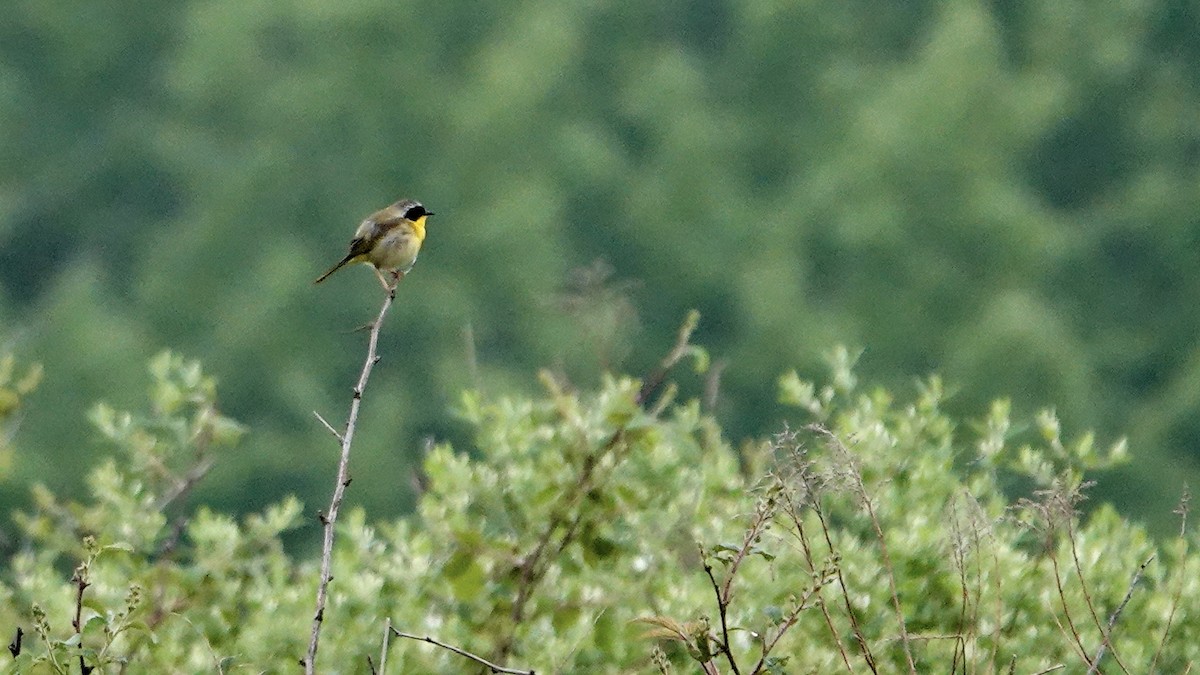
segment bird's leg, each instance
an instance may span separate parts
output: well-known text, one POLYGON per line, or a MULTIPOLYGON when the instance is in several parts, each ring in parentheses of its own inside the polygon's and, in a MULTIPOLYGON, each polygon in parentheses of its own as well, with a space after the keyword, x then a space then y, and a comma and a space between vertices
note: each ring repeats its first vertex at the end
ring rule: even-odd
POLYGON ((371 266, 375 273, 384 290, 389 291, 393 290, 394 286, 390 285, 384 276, 377 267, 371 266))
POLYGON ((405 275, 404 271, 398 270, 394 270, 392 273, 392 283, 388 287, 388 291, 394 291, 400 282, 404 279, 405 275))

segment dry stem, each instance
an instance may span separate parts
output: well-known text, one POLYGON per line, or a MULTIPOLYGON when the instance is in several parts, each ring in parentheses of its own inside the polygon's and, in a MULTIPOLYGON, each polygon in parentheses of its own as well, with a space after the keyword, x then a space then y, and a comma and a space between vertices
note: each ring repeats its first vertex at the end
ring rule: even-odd
POLYGON ((511 669, 491 662, 477 655, 457 647, 439 641, 428 636, 418 636, 390 628, 391 632, 397 637, 426 642, 463 656, 487 668, 493 673, 502 673, 510 675, 536 675, 534 670, 511 669))
POLYGON ((316 597, 316 606, 307 654, 303 662, 306 675, 312 675, 317 671, 315 666, 320 634, 328 593, 328 585, 332 580, 331 567, 335 525, 346 488, 351 481, 348 468, 351 447, 364 391, 374 365, 378 362, 377 347, 380 331, 385 317, 395 297, 394 285, 385 297, 377 317, 370 327, 367 355, 358 382, 353 390, 351 406, 345 431, 341 435, 341 452, 335 486, 328 511, 319 515, 324 531, 321 568, 316 597))

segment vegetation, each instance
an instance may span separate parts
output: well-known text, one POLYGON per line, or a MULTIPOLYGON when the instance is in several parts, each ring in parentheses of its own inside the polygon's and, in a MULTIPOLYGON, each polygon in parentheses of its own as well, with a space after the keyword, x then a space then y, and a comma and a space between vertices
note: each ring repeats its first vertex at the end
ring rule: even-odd
POLYGON ((13 0, 0 25, 0 471, 0 570, 0 631, 12 631, 11 673, 286 671, 319 647, 320 672, 452 672, 496 666, 512 672, 1187 672, 1200 656, 1200 625, 1186 614, 1200 599, 1185 480, 1196 478, 1200 305, 1200 10, 1181 0, 827 2, 521 0, 511 3, 254 0, 119 1, 98 9, 13 0), (400 288, 386 331, 374 324, 366 363, 382 355, 354 435, 353 486, 329 496, 336 458, 327 434, 349 397, 378 288, 362 269, 312 287, 311 280, 341 254, 359 217, 405 195, 435 210, 421 260, 400 288), (695 306, 672 348, 658 343, 695 306))
MULTIPOLYGON (((48 372, 21 425, 27 458, 14 466, 14 485, 39 479, 65 492, 77 490, 97 443, 82 414, 97 399, 132 408, 141 365, 166 344, 201 359, 221 377, 225 408, 254 429, 254 438, 201 486, 199 498, 246 513, 293 492, 316 504, 327 490, 321 455, 311 410, 335 410, 358 365, 355 327, 369 320, 377 299, 368 273, 361 269, 314 289, 310 281, 339 255, 359 218, 404 194, 419 197, 438 214, 382 347, 406 363, 379 373, 382 396, 365 418, 355 499, 375 513, 407 513, 416 497, 393 473, 415 470, 426 438, 465 444, 470 430, 445 414, 463 388, 532 394, 527 373, 551 363, 585 383, 607 369, 641 372, 656 356, 645 340, 668 332, 688 307, 704 312, 701 340, 726 367, 716 415, 733 439, 770 435, 785 412, 764 385, 787 363, 813 378, 833 344, 862 345, 862 374, 896 391, 934 371, 947 379, 951 412, 969 416, 1004 395, 1022 417, 1052 403, 1068 425, 1112 438, 1128 432, 1142 458, 1096 488, 1128 512, 1149 520, 1168 514, 1186 476, 1195 482, 1197 347, 1200 325, 1199 166, 1200 42, 1195 5, 1179 0, 944 1, 763 3, 742 0, 477 3, 351 0, 327 7, 292 0, 120 1, 99 12, 16 0, 0 31, 0 345, 48 372), (569 272, 603 257, 637 321, 608 322, 615 308, 569 272)), ((25 491, 8 488, 0 499, 7 511, 25 491)))
MULTIPOLYGON (((1011 419, 1007 402, 997 401, 978 422, 959 422, 944 413, 942 383, 928 379, 910 400, 858 384, 849 352, 831 353, 828 384, 810 383, 788 372, 778 387, 793 420, 770 442, 732 448, 697 400, 680 401, 676 384, 660 385, 668 369, 690 354, 703 367, 703 351, 688 343, 694 323, 685 326, 675 347, 645 381, 609 376, 595 391, 580 391, 546 371, 538 398, 465 392, 458 409, 474 431, 469 452, 438 444, 424 457, 419 504, 413 516, 372 522, 359 507, 340 520, 320 654, 321 672, 463 672, 480 658, 514 672, 692 672, 721 673, 852 672, 1048 672, 1057 667, 1096 672, 1184 672, 1200 657, 1200 627, 1183 617, 1200 597, 1200 559, 1191 548, 1186 494, 1179 503, 1180 535, 1158 542, 1106 505, 1081 515, 1088 473, 1122 459, 1124 445, 1099 450, 1090 436, 1067 442, 1049 411, 1026 423, 1011 419), (1002 486, 1022 486, 1014 502, 1002 486)), ((18 627, 9 672, 218 672, 286 670, 305 654, 319 561, 288 553, 280 538, 288 529, 316 539, 321 527, 293 497, 240 519, 205 507, 183 510, 181 497, 212 463, 228 457, 244 429, 218 411, 213 383, 195 363, 164 353, 152 360, 149 407, 141 413, 96 406, 90 420, 116 453, 90 470, 87 493, 64 499, 38 486, 35 509, 18 517, 22 543, 0 585, 0 626, 18 627)))

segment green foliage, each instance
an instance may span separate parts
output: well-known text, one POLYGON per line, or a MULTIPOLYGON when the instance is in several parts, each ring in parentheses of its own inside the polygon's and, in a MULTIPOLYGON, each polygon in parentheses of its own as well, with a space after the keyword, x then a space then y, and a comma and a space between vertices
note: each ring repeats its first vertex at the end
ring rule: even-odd
POLYGON ((1194 5, 1178 0, 863 2, 525 0, 482 7, 473 2, 350 0, 327 6, 301 0, 122 0, 79 11, 9 0, 0 41, 0 341, 16 340, 29 359, 55 365, 26 411, 22 434, 33 461, 16 464, 17 478, 77 490, 83 471, 57 471, 94 445, 80 413, 99 397, 130 407, 140 365, 163 344, 177 345, 223 374, 224 406, 256 429, 254 450, 229 459, 232 469, 205 485, 206 498, 246 512, 290 492, 321 499, 325 464, 294 459, 322 455, 310 412, 337 406, 357 366, 357 327, 369 317, 377 289, 362 269, 313 290, 309 281, 342 252, 358 218, 402 195, 418 196, 436 212, 421 260, 404 287, 382 354, 407 366, 379 374, 387 396, 366 416, 357 493, 373 511, 408 512, 416 497, 387 471, 401 454, 404 474, 417 470, 424 438, 466 443, 468 432, 442 415, 462 387, 511 392, 533 368, 556 363, 578 382, 645 363, 636 328, 663 335, 686 306, 709 316, 702 341, 727 364, 717 413, 732 438, 770 433, 782 413, 763 384, 789 363, 811 376, 833 343, 867 345, 863 373, 893 388, 934 370, 965 389, 947 404, 966 415, 1005 395, 1021 417, 1053 401, 1070 425, 1096 427, 1103 438, 1128 430, 1145 457, 1097 489, 1124 496, 1124 507, 1165 514, 1200 442, 1197 335, 1200 331, 1200 186, 1195 151, 1200 131, 1200 40, 1194 5), (570 270, 607 259, 623 301, 594 293, 581 309, 570 270))
MULTIPOLYGON (((360 508, 341 519, 318 662, 322 672, 361 672, 385 654, 390 672, 463 672, 471 667, 466 657, 388 632, 427 636, 494 661, 544 672, 714 672, 831 672, 872 662, 880 672, 937 671, 1084 669, 1107 639, 1105 669, 1180 672, 1200 658, 1200 628, 1184 615, 1200 598, 1200 558, 1191 549, 1192 533, 1159 543, 1104 504, 1081 513, 1088 473, 1122 460, 1124 445, 1099 450, 1089 436, 1067 441, 1050 411, 1022 424, 999 401, 979 423, 961 423, 945 413, 940 381, 924 381, 911 401, 858 385, 848 351, 833 352, 829 385, 782 377, 780 395, 804 426, 783 431, 772 442, 732 449, 698 402, 675 402, 673 386, 642 406, 643 382, 609 377, 594 391, 573 391, 545 372, 541 397, 464 395, 458 410, 475 432, 470 454, 437 444, 424 459, 423 490, 414 516, 371 524, 360 508), (1002 489, 1016 480, 1024 496, 1013 502, 1002 489)), ((280 540, 286 530, 317 539, 321 527, 291 498, 240 520, 205 508, 167 517, 205 467, 241 436, 241 427, 218 413, 213 385, 196 364, 165 353, 152 361, 149 410, 134 414, 97 406, 91 418, 117 454, 91 470, 88 494, 65 500, 39 487, 35 510, 17 519, 26 544, 10 557, 0 580, 0 626, 23 626, 26 638, 9 672, 74 672, 76 663, 108 672, 282 671, 293 667, 307 644, 319 562, 287 553, 280 540)))

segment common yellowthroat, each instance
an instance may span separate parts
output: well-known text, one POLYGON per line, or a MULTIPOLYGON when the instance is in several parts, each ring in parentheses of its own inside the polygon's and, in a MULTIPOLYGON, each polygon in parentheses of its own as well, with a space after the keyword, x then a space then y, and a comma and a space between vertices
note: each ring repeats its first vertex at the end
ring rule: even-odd
POLYGON ((364 219, 356 231, 347 255, 313 283, 320 283, 347 264, 361 262, 371 264, 384 289, 392 290, 395 286, 414 265, 426 235, 426 219, 433 214, 416 200, 404 199, 376 212, 364 219), (384 278, 383 271, 390 271, 392 278, 391 284, 384 278))

